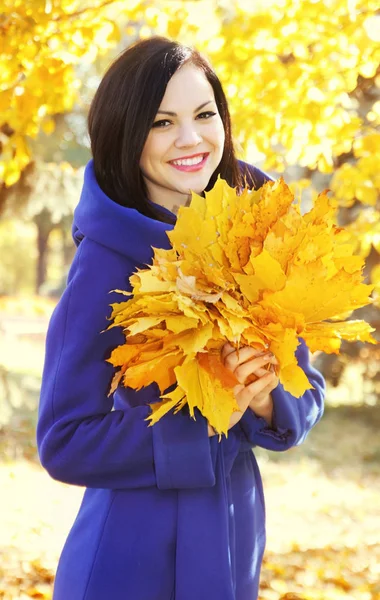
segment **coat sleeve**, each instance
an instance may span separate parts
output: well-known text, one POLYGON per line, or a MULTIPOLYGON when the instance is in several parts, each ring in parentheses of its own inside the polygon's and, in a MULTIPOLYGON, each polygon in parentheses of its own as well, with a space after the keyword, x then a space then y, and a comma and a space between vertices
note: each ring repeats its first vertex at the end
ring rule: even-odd
POLYGON ((300 344, 297 349, 296 354, 299 364, 306 374, 314 389, 307 390, 302 397, 296 398, 284 390, 280 383, 271 393, 274 405, 273 422, 271 428, 262 417, 257 417, 249 407, 238 424, 243 432, 246 442, 274 451, 282 451, 302 443, 313 426, 319 421, 323 414, 324 405, 325 383, 323 376, 309 363, 309 351, 303 339, 299 338, 300 344))
POLYGON ((158 389, 147 399, 144 393, 145 404, 119 410, 113 407, 113 398, 107 396, 114 369, 105 359, 109 357, 112 349, 125 341, 120 327, 101 333, 109 324, 105 318, 110 314, 110 303, 120 301, 120 295, 108 293, 117 288, 130 289, 129 277, 136 268, 125 257, 85 238, 80 244, 70 271, 67 286, 52 316, 47 333, 45 362, 42 380, 37 430, 37 443, 42 464, 53 478, 67 483, 89 487, 110 488, 134 488, 156 486, 160 489, 206 487, 215 485, 215 466, 216 446, 207 435, 207 422, 199 413, 195 421, 185 414, 167 415, 151 428, 145 420, 151 410, 147 403, 157 399, 158 389))

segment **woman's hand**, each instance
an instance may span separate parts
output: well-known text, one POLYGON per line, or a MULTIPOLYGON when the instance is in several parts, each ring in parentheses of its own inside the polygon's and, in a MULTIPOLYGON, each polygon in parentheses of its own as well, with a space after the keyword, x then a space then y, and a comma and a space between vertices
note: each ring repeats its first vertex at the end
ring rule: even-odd
POLYGON ((239 382, 233 390, 241 412, 236 411, 231 416, 229 428, 233 427, 242 417, 248 407, 253 410, 256 415, 263 417, 271 426, 273 409, 273 401, 270 393, 277 387, 279 380, 274 370, 274 365, 278 365, 278 361, 273 354, 245 346, 240 348, 238 352, 231 344, 227 343, 222 347, 221 356, 225 367, 231 371, 239 382), (263 367, 270 365, 270 370, 263 367), (254 375, 254 381, 251 380, 254 375))

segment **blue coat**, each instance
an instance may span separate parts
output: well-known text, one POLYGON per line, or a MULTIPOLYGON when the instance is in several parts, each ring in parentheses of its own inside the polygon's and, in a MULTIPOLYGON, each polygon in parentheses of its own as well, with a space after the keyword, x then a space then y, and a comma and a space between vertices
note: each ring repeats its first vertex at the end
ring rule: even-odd
MULTIPOLYGON (((121 301, 121 297, 109 290, 130 288, 128 278, 137 267, 143 268, 152 258, 152 247, 170 248, 166 233, 172 226, 121 206, 110 200, 98 187, 91 160, 86 168, 82 194, 74 216, 73 236, 78 247, 68 278, 67 286, 52 316, 48 331, 37 432, 40 461, 54 479, 86 488, 82 504, 63 550, 56 576, 54 600, 256 600, 258 592, 260 567, 265 545, 265 510, 261 478, 252 448, 258 446, 277 451, 283 451, 302 442, 323 412, 324 379, 310 364, 308 350, 302 339, 297 351, 298 360, 315 389, 306 392, 301 399, 295 399, 279 385, 273 392, 275 424, 272 428, 248 409, 241 420, 219 444, 216 436, 208 438, 206 419, 199 412, 195 421, 184 410, 176 415, 168 414, 152 427, 147 427, 148 403, 159 397, 156 383, 138 392, 120 387, 112 398, 106 398, 114 368, 105 361, 112 349, 124 340, 121 328, 115 328, 103 333, 110 313, 110 303, 121 301)), ((260 186, 265 180, 265 173, 250 167, 260 186)))

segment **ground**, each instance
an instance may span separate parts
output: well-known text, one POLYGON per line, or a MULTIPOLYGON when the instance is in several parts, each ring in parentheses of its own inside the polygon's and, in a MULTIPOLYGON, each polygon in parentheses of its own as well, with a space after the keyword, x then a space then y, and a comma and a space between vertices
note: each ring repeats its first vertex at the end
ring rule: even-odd
MULTIPOLYGON (((267 548, 262 572, 260 596, 261 600, 297 599, 324 600, 380 600, 380 439, 378 435, 380 411, 377 407, 346 407, 328 408, 323 419, 311 433, 304 445, 284 453, 257 452, 265 489, 268 529, 267 548)), ((0 596, 1 600, 51 599, 53 578, 58 556, 81 499, 83 490, 53 481, 39 466, 34 457, 32 442, 25 445, 25 452, 19 451, 15 460, 10 449, 20 446, 21 438, 9 433, 1 439, 7 460, 0 466, 1 510, 0 517, 0 596)))

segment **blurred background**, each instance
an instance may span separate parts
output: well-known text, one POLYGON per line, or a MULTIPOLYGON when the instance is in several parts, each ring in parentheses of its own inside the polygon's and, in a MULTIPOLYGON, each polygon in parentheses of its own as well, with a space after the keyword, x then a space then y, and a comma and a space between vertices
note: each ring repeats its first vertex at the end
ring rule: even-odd
MULTIPOLYGON (((0 10, 0 475, 1 497, 0 526, 0 600, 50 599, 57 560, 84 490, 52 481, 39 465, 35 441, 35 427, 46 330, 51 313, 63 289, 75 249, 71 237, 71 218, 81 190, 84 166, 90 157, 86 118, 90 102, 105 70, 117 54, 137 39, 159 34, 195 46, 210 59, 223 84, 229 100, 238 157, 263 168, 274 177, 283 176, 307 211, 316 195, 328 187, 337 203, 336 222, 351 233, 357 253, 366 257, 365 282, 374 284, 373 303, 350 316, 366 320, 375 328, 374 336, 380 340, 380 12, 378 0, 197 0, 193 1, 35 0, 2 0, 0 10)), ((380 600, 380 347, 356 342, 342 344, 341 355, 320 354, 312 359, 327 379, 326 415, 302 446, 281 454, 257 451, 266 491, 268 540, 261 581, 260 599, 380 600)))

